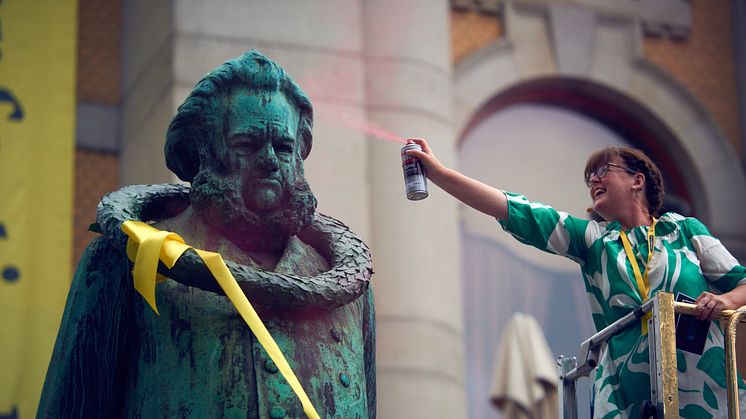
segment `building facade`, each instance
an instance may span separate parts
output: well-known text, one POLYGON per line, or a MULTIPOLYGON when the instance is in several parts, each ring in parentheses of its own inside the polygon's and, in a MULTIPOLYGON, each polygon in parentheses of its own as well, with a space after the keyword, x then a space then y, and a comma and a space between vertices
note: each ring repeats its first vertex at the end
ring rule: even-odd
POLYGON ((579 272, 572 264, 514 246, 495 221, 462 207, 433 186, 428 199, 412 203, 404 198, 398 143, 384 140, 380 132, 428 139, 442 161, 501 188, 511 188, 583 217, 589 201, 582 180, 582 165, 589 150, 608 144, 630 144, 644 149, 661 165, 672 193, 671 207, 699 217, 742 263, 746 263, 746 182, 744 129, 746 9, 738 0, 473 0, 249 1, 201 1, 80 0, 75 232, 75 261, 93 234, 85 232, 101 195, 124 184, 174 182, 163 161, 164 132, 175 110, 201 76, 228 59, 254 47, 283 66, 308 93, 315 109, 314 146, 305 171, 319 200, 319 210, 344 221, 372 246, 378 332, 378 412, 383 418, 442 417, 498 417, 487 401, 493 354, 503 326, 513 311, 525 311, 539 319, 556 354, 577 350, 578 339, 592 332, 579 272))

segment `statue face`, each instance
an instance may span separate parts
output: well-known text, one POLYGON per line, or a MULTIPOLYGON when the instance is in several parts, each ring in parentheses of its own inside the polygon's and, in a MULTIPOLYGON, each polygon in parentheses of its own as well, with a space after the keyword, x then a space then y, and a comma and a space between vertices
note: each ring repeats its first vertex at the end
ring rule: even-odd
POLYGON ((281 92, 263 92, 253 93, 245 89, 238 89, 230 96, 227 110, 225 144, 227 148, 228 168, 242 179, 241 191, 246 208, 259 214, 277 211, 286 200, 287 187, 295 178, 299 157, 297 137, 298 133, 299 113, 281 92))
POLYGON ((296 139, 298 135, 299 112, 280 92, 253 92, 246 89, 236 89, 225 101, 224 128, 222 134, 223 142, 216 144, 221 164, 203 164, 191 183, 190 196, 191 202, 197 214, 209 224, 243 248, 252 248, 256 250, 277 250, 282 249, 287 238, 296 234, 312 221, 316 206, 316 201, 304 176, 302 160, 296 139))

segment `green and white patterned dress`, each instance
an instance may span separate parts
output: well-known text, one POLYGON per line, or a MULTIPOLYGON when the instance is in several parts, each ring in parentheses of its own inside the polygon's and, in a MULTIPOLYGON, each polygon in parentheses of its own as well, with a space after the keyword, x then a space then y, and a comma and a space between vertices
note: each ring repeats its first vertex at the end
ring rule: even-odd
MULTIPOLYGON (((643 302, 637 287, 633 271, 620 238, 621 226, 619 222, 598 222, 574 217, 545 205, 528 201, 524 196, 507 193, 509 214, 507 220, 499 220, 503 228, 520 241, 545 251, 570 258, 580 265, 596 329, 600 330, 640 306, 643 302)), ((724 293, 746 282, 746 270, 707 229, 700 221, 673 213, 667 213, 661 216, 655 228, 654 253, 648 271, 651 295, 659 291, 682 293, 695 298, 705 291, 724 293)), ((650 399, 648 335, 641 336, 641 322, 610 339, 597 368, 595 380, 594 418, 638 418, 641 402, 650 399)), ((726 417, 727 407, 723 333, 717 322, 712 322, 702 356, 677 350, 680 414, 684 418, 726 417)), ((627 232, 641 269, 645 269, 649 249, 646 238, 648 226, 639 226, 627 232)), ((744 387, 742 381, 739 385, 742 411, 744 415, 744 387)))

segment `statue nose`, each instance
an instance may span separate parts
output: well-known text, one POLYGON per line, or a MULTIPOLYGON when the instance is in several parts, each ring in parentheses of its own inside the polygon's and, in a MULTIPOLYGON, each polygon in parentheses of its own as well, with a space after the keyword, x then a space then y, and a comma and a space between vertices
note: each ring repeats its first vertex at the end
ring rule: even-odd
POLYGON ((261 155, 259 161, 263 168, 269 171, 277 171, 279 168, 278 162, 273 148, 271 144, 266 145, 268 146, 263 147, 261 155))

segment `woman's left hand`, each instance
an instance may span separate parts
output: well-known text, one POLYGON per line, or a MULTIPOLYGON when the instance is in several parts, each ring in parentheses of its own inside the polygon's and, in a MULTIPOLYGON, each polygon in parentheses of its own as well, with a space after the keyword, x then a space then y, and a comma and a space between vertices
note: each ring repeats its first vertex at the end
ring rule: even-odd
POLYGON ((738 308, 736 307, 731 307, 732 304, 729 298, 724 295, 719 295, 708 292, 703 292, 696 300, 694 304, 696 305, 696 315, 697 319, 711 321, 715 319, 722 310, 738 308))

